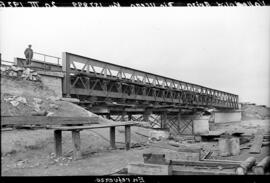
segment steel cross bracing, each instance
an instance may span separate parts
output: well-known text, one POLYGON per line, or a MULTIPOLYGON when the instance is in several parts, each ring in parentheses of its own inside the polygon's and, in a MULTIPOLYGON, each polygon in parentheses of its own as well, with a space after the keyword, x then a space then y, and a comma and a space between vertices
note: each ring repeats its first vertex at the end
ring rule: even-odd
POLYGON ((65 52, 63 54, 63 70, 65 74, 63 85, 63 94, 68 96, 72 95, 87 100, 91 100, 94 98, 96 102, 101 100, 108 101, 119 101, 120 98, 124 103, 133 102, 146 102, 153 105, 166 104, 177 106, 177 107, 186 106, 215 107, 217 108, 238 109, 238 96, 233 94, 209 88, 202 86, 181 81, 134 69, 113 64, 73 54, 65 52))

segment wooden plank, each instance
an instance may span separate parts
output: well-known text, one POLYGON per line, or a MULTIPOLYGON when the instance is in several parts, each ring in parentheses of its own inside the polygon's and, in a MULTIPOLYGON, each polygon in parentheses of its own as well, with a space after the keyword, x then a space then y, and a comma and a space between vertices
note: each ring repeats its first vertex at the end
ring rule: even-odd
POLYGON ((216 167, 220 166, 223 167, 236 167, 240 165, 240 163, 228 162, 219 162, 203 161, 191 161, 185 160, 179 161, 180 160, 176 161, 171 161, 171 164, 174 165, 195 166, 199 166, 216 167))
POLYGON ((138 123, 130 122, 114 122, 112 123, 111 123, 103 125, 96 125, 82 126, 78 126, 64 127, 60 126, 56 127, 52 126, 53 127, 48 127, 48 128, 61 130, 65 131, 76 130, 93 129, 100 128, 107 128, 111 127, 124 126, 130 126, 135 125, 138 123))
POLYGON ((54 133, 55 148, 55 152, 57 158, 58 157, 62 156, 62 132, 59 130, 55 130, 54 133))
POLYGON ((73 158, 76 160, 81 158, 81 153, 80 149, 81 145, 80 136, 80 131, 76 130, 73 130, 72 132, 73 148, 73 158))
POLYGON ((222 171, 216 170, 193 170, 181 168, 182 169, 178 168, 177 168, 173 166, 172 169, 172 175, 235 175, 235 173, 233 172, 227 172, 220 170, 222 171))
POLYGON ((256 134, 255 138, 253 142, 253 144, 250 149, 249 153, 252 154, 259 154, 261 152, 261 148, 263 141, 263 135, 261 134, 256 134))
POLYGON ((241 161, 228 160, 224 160, 212 159, 202 159, 203 161, 208 162, 224 163, 229 163, 239 165, 243 162, 241 161))
POLYGON ((117 148, 116 147, 115 142, 115 127, 110 127, 110 144, 113 149, 117 148))
POLYGON ((129 163, 127 167, 129 176, 130 175, 172 175, 172 169, 170 165, 166 165, 150 164, 143 163, 139 162, 140 163, 129 163))
POLYGON ((98 122, 98 117, 66 117, 48 116, 1 116, 1 125, 53 125, 72 124, 97 124, 98 122))
POLYGON ((131 127, 129 126, 125 126, 125 138, 126 150, 129 150, 130 149, 131 137, 131 127))

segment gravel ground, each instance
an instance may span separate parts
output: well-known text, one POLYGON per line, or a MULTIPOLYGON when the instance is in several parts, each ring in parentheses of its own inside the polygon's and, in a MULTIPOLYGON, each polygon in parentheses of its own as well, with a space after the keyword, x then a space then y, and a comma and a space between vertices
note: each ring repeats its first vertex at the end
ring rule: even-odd
MULTIPOLYGON (((53 130, 19 130, 2 132, 1 136, 2 156, 2 168, 1 172, 3 176, 50 176, 73 175, 101 175, 110 174, 117 171, 119 169, 126 167, 129 162, 143 161, 142 156, 143 153, 149 151, 150 146, 147 144, 148 138, 134 132, 138 132, 147 135, 149 134, 150 129, 138 127, 132 127, 132 144, 144 144, 142 147, 133 148, 129 151, 124 151, 124 128, 120 127, 116 127, 116 133, 117 149, 113 151, 110 147, 109 140, 109 129, 105 129, 85 130, 81 132, 81 138, 83 159, 74 161, 72 158, 72 141, 70 132, 63 132, 63 158, 58 159, 54 157, 53 130)), ((218 142, 204 142, 202 143, 193 143, 190 145, 202 147, 204 152, 212 149, 214 152, 210 159, 246 160, 245 159, 251 156, 248 150, 242 150, 240 156, 220 157, 217 152, 218 146, 218 142)), ((253 121, 246 121, 225 127, 227 130, 244 129, 251 130, 247 133, 252 133, 259 129, 265 129, 269 124, 269 120, 253 121)), ((259 161, 260 160, 269 153, 269 147, 263 147, 261 154, 252 155, 259 161)), ((188 145, 187 141, 182 143, 188 145)), ((162 149, 156 151, 160 153, 162 149)), ((220 126, 215 128, 220 128, 220 126)))

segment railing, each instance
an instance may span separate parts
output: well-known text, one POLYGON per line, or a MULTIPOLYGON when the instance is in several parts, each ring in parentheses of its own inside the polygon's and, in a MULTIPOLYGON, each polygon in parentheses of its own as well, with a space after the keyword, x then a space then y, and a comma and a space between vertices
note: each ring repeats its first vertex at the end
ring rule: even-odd
POLYGON ((34 52, 34 55, 33 60, 43 61, 45 65, 46 61, 47 63, 51 63, 56 64, 60 66, 61 65, 60 62, 61 58, 45 54, 36 52, 34 52), (40 59, 35 58, 38 56, 42 56, 41 57, 40 59), (57 61, 57 63, 54 62, 57 61))
POLYGON ((11 61, 1 60, 1 65, 8 66, 10 66, 14 64, 15 63, 11 61))

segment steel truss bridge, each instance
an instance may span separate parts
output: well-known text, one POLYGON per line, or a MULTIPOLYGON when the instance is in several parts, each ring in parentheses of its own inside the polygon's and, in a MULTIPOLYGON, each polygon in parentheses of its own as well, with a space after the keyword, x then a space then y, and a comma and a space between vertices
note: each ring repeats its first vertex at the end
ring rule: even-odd
POLYGON ((67 97, 74 97, 80 99, 80 105, 93 112, 115 121, 124 121, 128 120, 137 121, 146 121, 150 123, 152 127, 165 128, 169 129, 173 134, 193 134, 193 120, 196 119, 196 111, 203 111, 208 108, 212 108, 228 111, 238 109, 238 96, 233 94, 210 88, 177 80, 170 78, 138 70, 73 54, 64 52, 62 56, 62 69, 65 74, 63 81, 63 95, 67 97))
POLYGON ((158 75, 130 68, 73 54, 71 53, 63 52, 62 61, 62 69, 65 74, 63 82, 63 92, 64 96, 69 96, 79 98, 84 103, 91 107, 111 106, 111 109, 116 109, 117 107, 132 108, 136 108, 140 107, 145 108, 172 108, 176 109, 191 108, 206 108, 229 109, 238 109, 238 97, 237 95, 214 89, 158 75))

